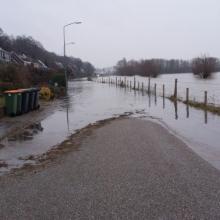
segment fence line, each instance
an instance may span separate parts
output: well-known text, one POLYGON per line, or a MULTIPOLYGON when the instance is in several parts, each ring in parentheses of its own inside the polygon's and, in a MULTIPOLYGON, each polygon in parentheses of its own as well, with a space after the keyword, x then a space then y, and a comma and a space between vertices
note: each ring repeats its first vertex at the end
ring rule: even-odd
MULTIPOLYGON (((199 88, 200 96, 201 97, 204 95, 203 101, 201 100, 198 101, 198 97, 192 97, 191 92, 190 94, 191 89, 189 87, 185 87, 185 96, 183 92, 182 92, 183 88, 180 89, 182 93, 180 94, 179 91, 179 87, 178 85, 180 84, 176 78, 173 82, 169 82, 169 84, 173 84, 174 88, 173 93, 166 90, 166 96, 165 93, 166 85, 161 83, 155 82, 153 88, 151 84, 151 79, 150 77, 145 79, 145 82, 141 82, 134 77, 132 81, 132 79, 128 79, 125 77, 120 77, 119 80, 116 76, 115 78, 108 77, 97 78, 97 82, 106 83, 110 85, 115 85, 119 87, 129 88, 135 90, 145 92, 149 94, 154 94, 155 96, 159 96, 168 98, 172 98, 178 100, 186 102, 184 103, 195 102, 199 102, 204 104, 205 105, 216 105, 215 101, 217 100, 216 95, 208 96, 208 92, 206 89, 205 91, 199 88)), ((187 83, 185 83, 181 82, 181 84, 187 83)), ((219 105, 220 103, 216 104, 219 105)))

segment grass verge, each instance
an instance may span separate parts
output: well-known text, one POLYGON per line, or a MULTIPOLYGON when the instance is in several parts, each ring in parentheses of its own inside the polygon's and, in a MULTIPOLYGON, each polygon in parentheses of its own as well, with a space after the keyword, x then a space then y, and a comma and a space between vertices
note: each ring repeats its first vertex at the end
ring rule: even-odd
POLYGON ((195 108, 198 109, 199 109, 210 112, 214 114, 220 115, 220 108, 219 106, 215 106, 211 104, 207 104, 207 105, 204 103, 193 101, 184 101, 180 99, 177 98, 177 99, 173 96, 169 97, 168 96, 169 100, 172 100, 170 101, 174 102, 178 101, 190 106, 195 108))

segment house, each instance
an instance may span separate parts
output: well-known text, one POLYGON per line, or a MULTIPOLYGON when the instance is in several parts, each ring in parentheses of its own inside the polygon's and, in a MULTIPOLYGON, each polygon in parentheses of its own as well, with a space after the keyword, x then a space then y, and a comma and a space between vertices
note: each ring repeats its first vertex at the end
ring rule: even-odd
POLYGON ((25 66, 29 66, 33 65, 34 62, 32 58, 29 57, 24 54, 20 55, 19 54, 19 58, 23 61, 23 65, 25 66))
POLYGON ((40 68, 45 70, 48 69, 47 65, 40 60, 38 60, 38 62, 40 66, 40 68))
POLYGON ((1 48, 0 49, 0 62, 6 62, 7 63, 11 62, 11 54, 10 53, 6 51, 1 48))
POLYGON ((14 51, 10 52, 8 52, 0 48, 0 62, 12 63, 25 66, 31 66, 36 69, 46 70, 49 68, 40 60, 35 60, 25 55, 26 54, 19 55, 15 52, 14 51))
POLYGON ((21 57, 14 52, 11 52, 11 62, 15 64, 24 65, 24 62, 22 58, 21 60, 21 57))
POLYGON ((60 62, 55 62, 55 64, 58 68, 63 69, 64 69, 64 65, 60 62))
POLYGON ((36 69, 46 70, 49 68, 40 60, 35 61, 33 63, 33 67, 36 69))

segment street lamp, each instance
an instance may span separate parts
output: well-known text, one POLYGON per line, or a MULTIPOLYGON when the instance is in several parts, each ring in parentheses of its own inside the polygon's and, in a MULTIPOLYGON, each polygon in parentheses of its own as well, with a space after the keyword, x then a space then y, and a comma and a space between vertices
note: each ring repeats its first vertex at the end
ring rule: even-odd
POLYGON ((70 43, 66 43, 66 46, 70 45, 74 45, 76 43, 74 42, 68 42, 70 43))
POLYGON ((63 26, 63 30, 64 46, 64 59, 65 65, 64 69, 65 73, 66 89, 68 88, 68 81, 67 74, 67 70, 66 66, 67 68, 66 61, 66 45, 72 44, 76 44, 74 42, 66 43, 66 28, 69 26, 76 24, 80 24, 83 22, 80 22, 76 21, 78 22, 73 22, 65 25, 63 26))

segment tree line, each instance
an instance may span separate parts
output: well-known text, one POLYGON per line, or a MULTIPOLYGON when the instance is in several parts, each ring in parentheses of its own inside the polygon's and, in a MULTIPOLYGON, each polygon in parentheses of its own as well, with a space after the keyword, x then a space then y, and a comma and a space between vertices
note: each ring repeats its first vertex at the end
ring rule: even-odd
POLYGON ((198 75, 202 78, 207 78, 214 72, 220 71, 220 64, 219 59, 213 57, 209 57, 205 55, 200 56, 202 57, 193 58, 195 59, 189 61, 183 60, 173 59, 169 60, 161 59, 154 59, 135 61, 137 60, 133 60, 127 61, 124 57, 122 60, 118 61, 115 67, 115 75, 130 76, 134 75, 147 76, 156 77, 160 74, 171 73, 169 74, 176 73, 188 73, 192 72, 196 75, 198 75))

